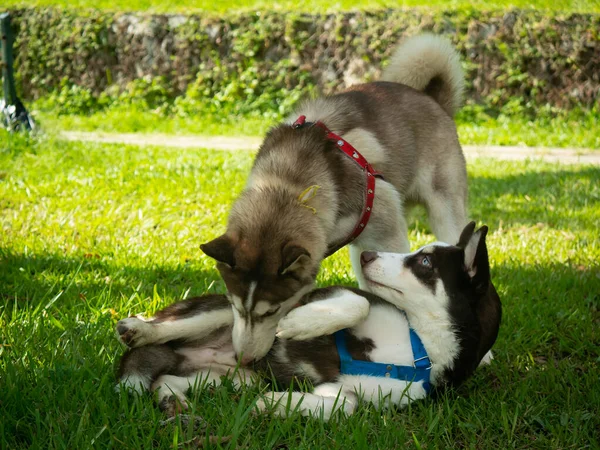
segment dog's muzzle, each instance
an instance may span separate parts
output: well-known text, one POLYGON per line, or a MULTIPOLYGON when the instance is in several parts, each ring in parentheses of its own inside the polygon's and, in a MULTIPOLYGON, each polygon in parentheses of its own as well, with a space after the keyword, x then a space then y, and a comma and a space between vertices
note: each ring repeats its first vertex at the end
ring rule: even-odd
POLYGON ((366 251, 361 253, 360 261, 361 265, 361 267, 364 267, 370 263, 378 258, 378 256, 377 252, 370 251, 366 251))

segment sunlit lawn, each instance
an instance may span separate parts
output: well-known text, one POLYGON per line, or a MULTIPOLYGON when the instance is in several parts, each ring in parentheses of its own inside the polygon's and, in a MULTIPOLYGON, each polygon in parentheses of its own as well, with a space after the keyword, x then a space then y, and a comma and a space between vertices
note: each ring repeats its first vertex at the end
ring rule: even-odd
MULTIPOLYGON (((226 386, 195 396, 195 411, 209 423, 208 430, 199 433, 178 424, 160 425, 161 415, 149 397, 120 397, 113 392, 114 365, 122 351, 112 332, 117 320, 136 312, 151 312, 183 297, 224 290, 212 263, 200 253, 198 245, 223 231, 229 205, 243 186, 253 157, 250 153, 132 147, 61 142, 50 139, 29 140, 4 134, 0 134, 0 441, 2 448, 169 448, 199 435, 231 435, 230 448, 342 448, 598 448, 600 389, 598 382, 600 337, 598 333, 600 318, 600 169, 529 162, 469 161, 470 216, 490 226, 489 244, 495 282, 504 304, 504 318, 494 361, 461 388, 439 399, 420 402, 403 411, 380 411, 364 406, 355 416, 326 424, 298 417, 283 420, 249 414, 258 391, 251 389, 241 393, 226 386)), ((354 283, 346 251, 327 260, 318 280, 324 285, 354 283)), ((423 212, 413 213, 410 236, 413 247, 433 240, 423 212)))
MULTIPOLYGON (((536 147, 564 147, 600 150, 600 112, 584 112, 578 111, 564 112, 553 117, 545 115, 534 118, 528 118, 517 115, 503 115, 493 117, 482 114, 473 114, 469 108, 463 108, 456 117, 461 143, 467 145, 522 145, 536 147)), ((225 118, 199 114, 190 118, 163 117, 149 111, 140 111, 129 107, 101 112, 86 116, 80 115, 58 115, 52 110, 36 110, 35 115, 45 132, 54 133, 62 131, 90 131, 104 133, 162 133, 180 135, 261 136, 278 121, 269 118, 236 116, 225 118)))

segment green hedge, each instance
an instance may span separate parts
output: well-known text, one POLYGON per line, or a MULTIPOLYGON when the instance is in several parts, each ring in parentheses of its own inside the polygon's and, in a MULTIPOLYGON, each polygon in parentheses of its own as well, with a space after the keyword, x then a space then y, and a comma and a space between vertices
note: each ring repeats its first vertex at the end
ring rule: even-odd
POLYGON ((32 8, 13 11, 13 24, 18 35, 16 42, 16 66, 20 92, 27 100, 49 96, 66 111, 94 110, 116 103, 134 103, 146 108, 174 108, 177 113, 185 114, 197 108, 242 113, 283 112, 302 95, 314 89, 327 93, 357 82, 375 78, 397 40, 427 30, 449 36, 461 52, 466 70, 469 102, 482 103, 491 108, 529 107, 533 110, 547 105, 566 109, 574 107, 593 108, 600 99, 600 15, 569 14, 548 16, 541 12, 516 10, 491 12, 471 11, 424 12, 420 10, 397 10, 341 13, 333 15, 263 12, 225 17, 207 17, 195 15, 170 15, 114 14, 96 11, 78 12, 73 10, 32 8))

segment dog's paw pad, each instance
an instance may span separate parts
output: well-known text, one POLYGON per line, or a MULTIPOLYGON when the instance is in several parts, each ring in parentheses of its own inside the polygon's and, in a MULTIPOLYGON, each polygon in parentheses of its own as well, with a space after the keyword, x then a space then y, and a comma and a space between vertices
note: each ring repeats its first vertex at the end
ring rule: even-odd
POLYGON ((257 415, 265 412, 269 409, 266 404, 264 400, 260 399, 256 401, 255 409, 251 412, 253 415, 257 415))
POLYGON ((165 426, 170 424, 175 423, 179 420, 182 426, 186 428, 190 426, 193 428, 194 432, 199 432, 204 431, 207 427, 207 422, 200 416, 188 414, 180 414, 176 415, 170 416, 168 418, 159 422, 161 426, 165 426))
POLYGON ((294 410, 294 404, 288 410, 288 406, 287 392, 266 392, 257 401, 254 410, 255 414, 268 413, 281 417, 286 417, 290 411, 294 410))
POLYGON ((144 345, 145 341, 144 330, 147 326, 145 322, 135 317, 131 317, 117 322, 116 330, 118 338, 122 343, 129 347, 135 347, 144 345))
POLYGON ((255 407, 255 411, 258 413, 264 413, 270 411, 272 411, 277 402, 278 399, 274 398, 274 393, 270 392, 265 393, 263 397, 257 400, 255 407))
POLYGON ((179 398, 175 395, 170 395, 172 396, 165 397, 160 401, 159 406, 160 409, 163 410, 168 417, 174 417, 188 410, 188 406, 187 401, 179 398))

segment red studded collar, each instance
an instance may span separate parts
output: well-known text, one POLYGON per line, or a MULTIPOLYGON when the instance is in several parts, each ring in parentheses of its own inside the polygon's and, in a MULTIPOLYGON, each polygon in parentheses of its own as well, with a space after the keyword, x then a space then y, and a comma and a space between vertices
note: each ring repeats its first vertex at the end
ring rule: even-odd
POLYGON ((367 225, 372 212, 375 193, 375 177, 384 178, 381 174, 375 171, 366 159, 349 143, 341 137, 328 129, 324 123, 320 121, 314 122, 306 122, 306 117, 302 114, 291 127, 295 129, 310 125, 319 127, 327 132, 327 138, 335 142, 336 146, 340 150, 360 167, 365 174, 366 181, 365 196, 365 201, 362 212, 354 229, 347 238, 336 244, 331 245, 328 249, 326 257, 331 255, 346 245, 352 242, 360 235, 367 225))

